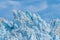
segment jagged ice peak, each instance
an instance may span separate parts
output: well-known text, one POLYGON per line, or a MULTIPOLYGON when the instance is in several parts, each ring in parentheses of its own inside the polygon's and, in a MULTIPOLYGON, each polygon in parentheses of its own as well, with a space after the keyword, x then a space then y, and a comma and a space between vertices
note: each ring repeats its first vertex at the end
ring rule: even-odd
POLYGON ((9 21, 4 18, 0 18, 0 40, 60 40, 60 30, 59 32, 60 28, 60 20, 59 19, 55 20, 54 20, 50 23, 46 23, 45 20, 42 19, 39 14, 33 13, 26 11, 17 10, 13 10, 13 14, 14 18, 13 21, 9 21))

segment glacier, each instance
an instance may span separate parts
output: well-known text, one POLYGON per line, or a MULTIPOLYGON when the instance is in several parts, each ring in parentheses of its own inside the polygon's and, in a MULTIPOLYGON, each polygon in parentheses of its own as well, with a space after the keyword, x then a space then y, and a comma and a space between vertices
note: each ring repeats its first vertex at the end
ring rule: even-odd
POLYGON ((53 20, 49 23, 48 23, 44 20, 41 18, 39 14, 33 13, 26 11, 17 10, 13 10, 13 14, 14 18, 12 21, 8 21, 8 20, 4 18, 0 18, 0 40, 60 40, 60 20, 59 19, 55 19, 53 20))

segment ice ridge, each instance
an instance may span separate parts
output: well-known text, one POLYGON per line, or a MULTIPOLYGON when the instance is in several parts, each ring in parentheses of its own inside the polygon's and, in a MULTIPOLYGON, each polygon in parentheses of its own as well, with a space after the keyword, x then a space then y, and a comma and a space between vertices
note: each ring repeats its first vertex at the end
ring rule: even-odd
POLYGON ((46 21, 41 18, 40 15, 39 15, 35 13, 31 13, 27 11, 15 10, 13 10, 13 14, 14 18, 13 21, 9 21, 4 18, 0 18, 0 40, 60 40, 60 20, 58 19, 54 20, 50 23, 46 23, 46 21))

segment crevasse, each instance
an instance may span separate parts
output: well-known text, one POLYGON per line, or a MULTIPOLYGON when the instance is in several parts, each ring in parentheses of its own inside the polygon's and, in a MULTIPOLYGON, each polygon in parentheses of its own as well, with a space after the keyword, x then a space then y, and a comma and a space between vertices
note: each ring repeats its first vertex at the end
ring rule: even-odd
POLYGON ((13 13, 14 18, 13 21, 9 21, 4 18, 0 18, 0 40, 60 40, 60 20, 58 19, 51 21, 51 23, 46 23, 40 16, 40 15, 33 13, 29 13, 31 12, 25 11, 26 12, 19 10, 14 10, 13 13))

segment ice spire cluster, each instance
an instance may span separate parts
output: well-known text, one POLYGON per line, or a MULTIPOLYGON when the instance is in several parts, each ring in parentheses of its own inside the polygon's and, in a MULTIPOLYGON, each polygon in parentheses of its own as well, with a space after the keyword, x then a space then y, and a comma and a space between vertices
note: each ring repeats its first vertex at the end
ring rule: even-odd
POLYGON ((44 21, 40 16, 40 15, 33 13, 31 13, 27 11, 24 12, 20 10, 14 10, 13 13, 14 17, 13 21, 9 21, 3 18, 0 18, 0 40, 60 40, 60 20, 56 19, 58 20, 54 20, 50 23, 49 24, 44 21))

